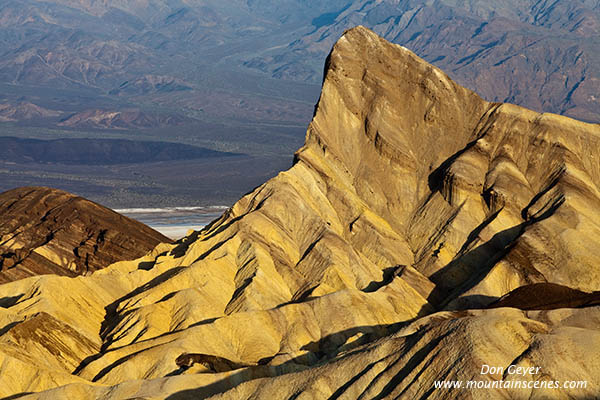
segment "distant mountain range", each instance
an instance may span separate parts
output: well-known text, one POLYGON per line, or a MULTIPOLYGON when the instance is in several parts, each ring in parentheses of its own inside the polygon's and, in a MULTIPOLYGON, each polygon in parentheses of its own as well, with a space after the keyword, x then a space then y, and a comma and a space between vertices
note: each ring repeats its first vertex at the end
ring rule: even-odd
MULTIPOLYGON (((4 1, 0 8, 0 86, 11 86, 0 101, 15 105, 25 100, 39 107, 77 112, 93 108, 110 111, 123 107, 161 107, 166 111, 214 121, 231 120, 262 122, 269 120, 302 126, 308 122, 322 75, 324 57, 345 29, 358 25, 367 26, 389 40, 403 45, 445 70, 459 82, 480 93, 489 100, 512 102, 538 110, 563 114, 589 121, 600 121, 600 0, 549 1, 545 0, 469 1, 443 0, 324 1, 290 0, 277 3, 277 8, 267 1, 237 0, 224 3, 213 0, 184 1, 66 0, 42 1, 4 1), (306 83, 290 89, 282 80, 306 83), (32 93, 15 90, 14 86, 37 89, 32 93)), ((299 144, 289 143, 291 150, 299 144)))
POLYGON ((346 29, 359 25, 370 27, 387 39, 403 45, 444 70, 460 83, 475 90, 489 100, 516 103, 536 110, 563 114, 589 121, 600 121, 600 2, 596 0, 578 0, 556 1, 541 0, 467 1, 446 0, 436 1, 377 1, 363 0, 354 2, 330 17, 313 20, 315 30, 285 46, 256 57, 244 64, 249 67, 258 69, 279 78, 315 81, 320 79, 322 68, 318 60, 325 56, 333 44, 346 29))
MULTIPOLYGON (((190 178, 201 170, 211 178, 185 185, 186 200, 161 199, 161 205, 187 205, 191 199, 207 199, 228 204, 290 164, 293 151, 301 146, 319 94, 324 61, 332 46, 346 29, 362 24, 388 40, 403 45, 449 74, 454 80, 491 101, 510 102, 536 110, 562 114, 591 122, 600 122, 600 0, 482 0, 332 1, 290 0, 278 1, 276 6, 265 0, 149 0, 4 0, 0 6, 0 136, 45 139, 70 138, 105 138, 176 142, 220 151, 249 154, 245 162, 226 160, 227 170, 213 160, 211 164, 182 164, 177 171, 190 178), (220 194, 208 182, 228 182, 227 194, 220 194)), ((90 182, 90 172, 82 168, 57 169, 47 179, 48 164, 29 164, 31 180, 24 180, 22 166, 3 165, 0 191, 27 184, 59 187, 107 204, 123 206, 134 198, 139 202, 134 186, 90 182)), ((156 167, 148 182, 180 183, 165 178, 163 167, 156 167)), ((118 182, 131 182, 130 176, 118 170, 118 182)), ((173 197, 182 189, 173 187, 173 197)))
POLYGON ((42 163, 60 163, 68 165, 100 165, 129 164, 178 160, 187 160, 239 156, 239 154, 215 151, 204 148, 177 143, 161 142, 135 141, 119 139, 76 139, 78 138, 49 140, 27 139, 22 139, 11 137, 0 137, 0 146, 3 150, 3 162, 19 163, 33 162, 42 163))

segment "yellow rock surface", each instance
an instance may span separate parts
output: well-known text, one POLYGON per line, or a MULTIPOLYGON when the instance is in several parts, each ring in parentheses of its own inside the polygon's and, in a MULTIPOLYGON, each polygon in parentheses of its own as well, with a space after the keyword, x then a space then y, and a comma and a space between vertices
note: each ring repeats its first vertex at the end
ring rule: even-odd
POLYGON ((600 160, 595 152, 600 146, 600 127, 552 115, 540 114, 508 104, 489 103, 450 80, 447 75, 400 46, 391 44, 361 26, 344 33, 329 57, 321 96, 303 146, 296 154, 294 166, 242 198, 216 222, 174 244, 163 244, 140 260, 117 263, 87 276, 73 278, 49 276, 33 277, 0 286, 1 397, 23 393, 24 398, 228 398, 440 398, 592 398, 600 395, 600 356, 592 350, 600 345, 600 307, 592 303, 584 308, 528 311, 511 308, 483 309, 517 287, 539 282, 550 282, 587 292, 600 290, 600 160), (510 364, 539 367, 542 373, 523 378, 531 380, 588 380, 588 388, 557 391, 510 389, 434 390, 435 380, 497 380, 503 377, 479 375, 483 364, 507 368, 510 364), (211 356, 243 367, 219 373, 212 365, 177 366, 175 360, 184 353, 211 356))

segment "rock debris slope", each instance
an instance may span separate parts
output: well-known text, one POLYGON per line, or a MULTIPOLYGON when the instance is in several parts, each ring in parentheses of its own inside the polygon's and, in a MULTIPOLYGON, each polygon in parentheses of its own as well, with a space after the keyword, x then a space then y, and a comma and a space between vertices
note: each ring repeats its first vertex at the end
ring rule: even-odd
POLYGON ((600 395, 600 356, 589 350, 600 345, 599 270, 597 263, 600 246, 600 163, 595 152, 600 142, 600 127, 553 115, 540 114, 508 104, 489 104, 404 48, 389 43, 362 26, 345 32, 327 59, 322 93, 307 133, 305 146, 296 153, 294 166, 248 194, 211 225, 174 244, 163 244, 134 262, 119 262, 85 277, 32 277, 1 286, 0 331, 0 395, 27 398, 220 398, 371 399, 394 398, 588 398, 600 395), (588 380, 588 388, 558 391, 549 389, 433 390, 435 379, 503 379, 502 375, 479 375, 482 364, 505 367, 511 364, 540 367, 541 373, 524 380, 588 380))

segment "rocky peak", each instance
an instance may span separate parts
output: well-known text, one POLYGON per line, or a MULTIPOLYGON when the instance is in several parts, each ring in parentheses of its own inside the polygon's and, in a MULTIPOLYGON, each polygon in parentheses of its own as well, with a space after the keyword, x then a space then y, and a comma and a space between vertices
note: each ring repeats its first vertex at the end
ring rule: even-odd
POLYGON ((457 85, 445 74, 401 46, 389 43, 362 26, 345 32, 328 57, 322 93, 307 134, 306 144, 295 157, 321 176, 327 184, 327 197, 337 210, 347 234, 356 234, 352 227, 370 211, 385 220, 410 249, 403 260, 439 285, 436 294, 464 297, 472 300, 485 298, 459 292, 479 291, 474 286, 492 287, 484 282, 494 270, 507 270, 516 280, 494 293, 499 297, 522 283, 554 280, 586 290, 595 290, 598 273, 588 252, 578 251, 568 257, 558 249, 579 247, 579 241, 570 242, 576 230, 585 229, 596 232, 600 221, 584 204, 599 206, 600 164, 592 150, 600 144, 600 125, 583 123, 551 114, 539 114, 513 105, 485 102, 472 92, 457 85), (586 215, 575 228, 568 215, 586 215), (565 263, 580 274, 560 272, 565 263), (472 280, 475 269, 483 274, 472 280), (344 191, 330 190, 343 185, 344 191))
POLYGON ((362 26, 346 31, 336 44, 327 60, 325 77, 321 97, 317 106, 315 116, 308 129, 305 149, 300 150, 298 158, 308 157, 308 148, 324 155, 328 163, 350 174, 349 179, 362 198, 383 213, 388 221, 406 221, 410 213, 429 192, 427 178, 440 164, 475 139, 476 127, 482 115, 494 105, 483 101, 474 93, 457 85, 445 73, 421 59, 404 47, 390 43, 362 26))

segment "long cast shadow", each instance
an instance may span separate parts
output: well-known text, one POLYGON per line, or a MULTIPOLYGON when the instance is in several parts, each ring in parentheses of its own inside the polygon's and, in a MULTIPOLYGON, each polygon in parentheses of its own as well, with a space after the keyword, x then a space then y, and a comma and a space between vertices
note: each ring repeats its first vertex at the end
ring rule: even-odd
MULTIPOLYGON (((302 349, 310 351, 277 366, 258 365, 241 369, 237 372, 218 381, 199 388, 184 390, 168 396, 166 400, 204 399, 229 390, 245 382, 262 378, 280 376, 305 370, 319 366, 335 359, 342 359, 352 355, 357 351, 362 351, 359 347, 384 336, 393 334, 414 321, 413 320, 387 325, 380 325, 356 327, 327 336, 317 341, 305 345, 302 349), (344 341, 361 332, 364 336, 364 340, 358 340, 350 344, 344 344, 344 341), (345 353, 340 356, 341 352, 345 353)), ((177 375, 183 371, 175 369, 169 376, 177 375)), ((266 363, 271 360, 264 360, 260 363, 266 363)))
POLYGON ((475 146, 479 140, 483 138, 489 131, 491 118, 502 104, 500 103, 492 103, 487 111, 483 113, 474 132, 476 132, 476 137, 461 149, 442 162, 435 170, 431 172, 428 178, 428 183, 431 193, 438 191, 442 188, 444 177, 452 164, 463 154, 475 146))
POLYGON ((119 321, 115 318, 118 316, 117 309, 120 303, 152 288, 157 286, 174 276, 187 267, 176 267, 165 272, 117 300, 105 307, 105 318, 101 325, 100 336, 103 342, 99 353, 89 356, 82 360, 72 373, 72 374, 77 375, 92 362, 104 356, 104 355, 108 350, 108 348, 114 341, 120 339, 114 337, 114 333, 111 333, 111 331, 119 321))
POLYGON ((565 202, 565 196, 561 195, 547 202, 542 210, 536 214, 528 217, 524 222, 495 234, 489 241, 460 256, 432 275, 430 278, 436 285, 427 300, 437 308, 442 309, 461 294, 466 292, 482 281, 496 264, 510 252, 517 244, 519 239, 530 226, 548 218, 565 202))

